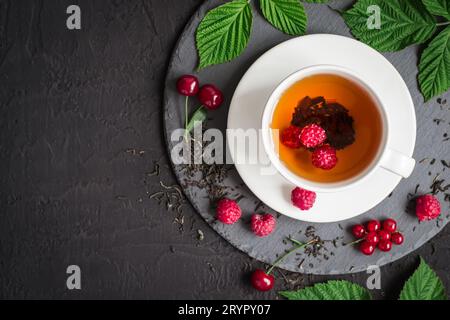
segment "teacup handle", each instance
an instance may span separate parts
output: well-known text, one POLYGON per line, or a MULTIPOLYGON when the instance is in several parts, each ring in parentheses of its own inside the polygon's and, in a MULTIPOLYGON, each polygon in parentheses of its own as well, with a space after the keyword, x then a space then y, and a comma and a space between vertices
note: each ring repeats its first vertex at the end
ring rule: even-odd
POLYGON ((412 158, 405 155, 397 151, 391 149, 387 149, 381 160, 381 167, 387 170, 403 177, 404 178, 408 178, 414 170, 415 164, 416 161, 412 158))

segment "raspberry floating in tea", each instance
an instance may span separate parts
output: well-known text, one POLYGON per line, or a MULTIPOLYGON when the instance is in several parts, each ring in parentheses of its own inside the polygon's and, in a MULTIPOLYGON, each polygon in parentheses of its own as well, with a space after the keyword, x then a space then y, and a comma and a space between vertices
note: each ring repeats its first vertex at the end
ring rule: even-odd
POLYGON ((315 167, 318 168, 325 170, 329 170, 333 169, 336 165, 338 161, 337 155, 336 154, 336 150, 332 147, 328 145, 324 145, 314 150, 312 154, 312 162, 315 167))
POLYGON ((280 139, 282 144, 289 148, 296 149, 301 147, 302 145, 300 139, 301 129, 295 126, 289 126, 288 128, 284 129, 281 133, 280 139))
POLYGON ((315 124, 311 124, 306 126, 301 130, 300 136, 300 140, 301 144, 307 148, 313 148, 319 146, 325 141, 327 137, 326 135, 326 131, 321 127, 315 124))

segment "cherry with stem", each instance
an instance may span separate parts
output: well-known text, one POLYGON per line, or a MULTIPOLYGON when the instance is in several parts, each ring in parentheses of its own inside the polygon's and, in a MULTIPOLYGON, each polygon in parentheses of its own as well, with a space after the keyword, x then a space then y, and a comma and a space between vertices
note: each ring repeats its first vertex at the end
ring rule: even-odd
POLYGON ((196 96, 199 92, 199 83, 198 78, 192 75, 183 75, 178 79, 177 84, 177 90, 180 94, 185 96, 185 130, 187 129, 188 123, 188 105, 189 97, 192 96, 196 96))
POLYGON ((275 267, 277 267, 280 262, 289 255, 297 250, 318 242, 319 241, 317 238, 310 241, 306 243, 303 243, 299 241, 289 237, 288 239, 295 244, 295 246, 278 258, 275 261, 272 265, 266 272, 260 269, 255 270, 252 275, 251 280, 252 286, 256 289, 260 291, 267 291, 273 288, 275 280, 271 273, 275 267))

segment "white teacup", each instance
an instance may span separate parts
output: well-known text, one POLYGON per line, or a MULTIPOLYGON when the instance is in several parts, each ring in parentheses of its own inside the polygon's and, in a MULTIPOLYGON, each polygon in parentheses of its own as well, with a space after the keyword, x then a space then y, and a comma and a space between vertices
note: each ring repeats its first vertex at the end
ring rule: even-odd
POLYGON ((288 180, 297 186, 310 190, 318 192, 337 192, 356 185, 368 178, 376 170, 380 168, 387 170, 404 178, 406 178, 410 176, 415 166, 415 160, 393 149, 389 148, 389 135, 392 131, 388 120, 386 106, 382 104, 378 94, 372 89, 364 77, 351 70, 339 66, 331 65, 317 65, 302 69, 290 75, 278 85, 269 98, 264 110, 262 120, 262 139, 265 150, 271 162, 278 172, 288 180), (272 133, 271 124, 274 112, 279 100, 286 90, 299 81, 307 77, 318 74, 334 74, 349 79, 363 87, 376 103, 382 122, 382 136, 378 151, 368 166, 362 171, 349 179, 337 182, 327 183, 316 182, 305 179, 299 176, 288 169, 279 158, 274 137, 272 133))

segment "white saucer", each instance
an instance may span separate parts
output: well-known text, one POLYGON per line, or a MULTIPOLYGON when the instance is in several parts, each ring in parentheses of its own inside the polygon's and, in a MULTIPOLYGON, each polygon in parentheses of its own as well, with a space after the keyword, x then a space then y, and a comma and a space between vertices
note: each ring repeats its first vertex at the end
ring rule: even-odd
MULTIPOLYGON (((386 102, 388 121, 396 131, 390 133, 388 147, 412 157, 416 138, 416 121, 414 105, 408 89, 400 75, 387 59, 370 47, 353 39, 337 35, 320 34, 300 37, 284 42, 265 53, 251 66, 241 80, 235 92, 230 106, 227 129, 260 129, 263 110, 269 97, 278 84, 289 75, 298 70, 313 65, 326 64, 342 66, 365 75, 371 86, 386 102)), ((371 177, 362 184, 337 193, 318 193, 314 207, 308 211, 301 211, 291 204, 290 193, 294 186, 279 174, 271 175, 261 175, 260 170, 267 159, 261 159, 260 164, 235 164, 238 172, 251 191, 268 206, 280 213, 298 220, 320 223, 342 221, 356 216, 368 211, 388 196, 401 180, 400 176, 381 168, 377 169, 371 177)), ((234 161, 238 157, 231 149, 229 154, 234 161)))

